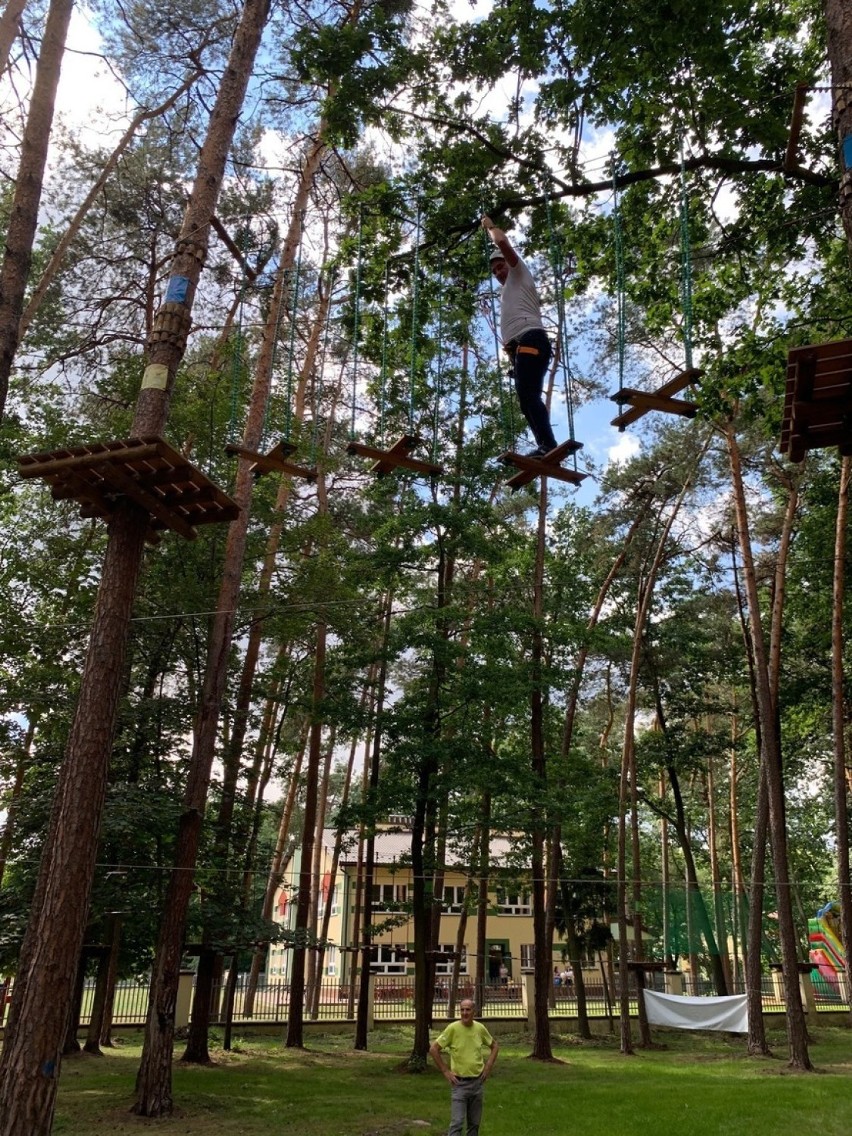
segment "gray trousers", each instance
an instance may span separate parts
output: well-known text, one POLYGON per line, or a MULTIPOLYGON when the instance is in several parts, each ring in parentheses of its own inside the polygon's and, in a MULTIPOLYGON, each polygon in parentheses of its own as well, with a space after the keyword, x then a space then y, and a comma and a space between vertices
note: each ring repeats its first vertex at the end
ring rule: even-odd
POLYGON ((463 1136, 465 1122, 467 1136, 479 1136, 479 1129, 482 1115, 484 1083, 480 1077, 462 1080, 451 1087, 451 1121, 447 1136, 463 1136))

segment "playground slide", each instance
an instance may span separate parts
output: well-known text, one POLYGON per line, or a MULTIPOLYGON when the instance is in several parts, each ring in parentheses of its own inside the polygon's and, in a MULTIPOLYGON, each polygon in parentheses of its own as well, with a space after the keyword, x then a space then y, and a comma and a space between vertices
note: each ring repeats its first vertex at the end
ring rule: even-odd
POLYGON ((840 935, 840 913, 838 903, 831 901, 818 911, 816 917, 809 920, 809 952, 810 960, 814 967, 812 978, 816 992, 826 997, 840 999, 842 995, 839 976, 845 969, 845 953, 840 935))

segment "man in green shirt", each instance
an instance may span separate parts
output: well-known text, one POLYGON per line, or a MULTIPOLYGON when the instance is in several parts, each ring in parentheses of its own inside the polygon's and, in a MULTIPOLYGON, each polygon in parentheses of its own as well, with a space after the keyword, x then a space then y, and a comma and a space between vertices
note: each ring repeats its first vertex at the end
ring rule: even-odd
POLYGON ((482 1023, 474 1020, 474 1004, 469 998, 460 1002, 460 1020, 450 1024, 430 1046, 430 1053, 439 1069, 451 1086, 451 1122, 447 1136, 462 1136, 465 1120, 467 1124, 467 1136, 478 1136, 482 1113, 484 1083, 489 1076, 498 1055, 498 1045, 482 1023), (449 1055, 449 1064, 445 1061, 444 1054, 449 1055))

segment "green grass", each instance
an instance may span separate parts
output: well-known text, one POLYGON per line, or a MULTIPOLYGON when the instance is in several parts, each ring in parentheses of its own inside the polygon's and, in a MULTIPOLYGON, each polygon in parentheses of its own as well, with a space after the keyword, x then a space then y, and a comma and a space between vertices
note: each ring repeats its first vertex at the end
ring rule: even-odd
MULTIPOLYGON (((744 1042, 723 1036, 655 1031, 667 1048, 622 1057, 613 1038, 583 1044, 571 1038, 553 1042, 559 1065, 529 1061, 529 1043, 520 1035, 500 1038, 501 1052, 494 1076, 487 1086, 482 1136, 658 1136, 667 1133, 688 1136, 794 1136, 819 1130, 820 1136, 847 1136, 851 1129, 852 1032, 824 1026, 817 1030, 811 1051, 817 1074, 794 1074, 787 1069, 783 1035, 772 1035, 778 1058, 757 1060, 746 1057, 744 1042)), ((174 1074, 175 1118, 166 1124, 138 1119, 129 1112, 140 1051, 137 1038, 100 1058, 78 1056, 64 1062, 54 1132, 66 1136, 101 1136, 157 1130, 188 1136, 442 1136, 449 1118, 449 1088, 433 1067, 421 1076, 400 1072, 400 1062, 410 1052, 411 1032, 402 1029, 371 1034, 369 1053, 353 1052, 350 1037, 315 1038, 304 1051, 287 1050, 272 1040, 241 1041, 230 1055, 214 1049, 215 1064, 206 1068, 175 1066, 174 1074)))

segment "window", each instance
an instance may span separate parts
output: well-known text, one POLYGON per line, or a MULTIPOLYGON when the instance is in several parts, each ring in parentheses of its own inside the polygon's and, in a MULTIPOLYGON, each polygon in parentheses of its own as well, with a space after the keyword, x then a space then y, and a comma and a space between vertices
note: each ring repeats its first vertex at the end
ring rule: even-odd
POLYGON ((508 892, 498 889, 497 898, 498 913, 502 915, 530 915, 531 913, 529 893, 520 891, 508 892))
MULTIPOLYGON (((335 884, 331 896, 331 907, 330 914, 333 916, 340 913, 339 897, 340 889, 340 885, 335 884)), ((327 899, 327 894, 324 890, 319 899, 318 918, 322 918, 325 913, 325 906, 327 899)))
POLYGON ((330 977, 336 976, 337 972, 337 945, 328 945, 325 952, 326 968, 326 974, 330 977))
POLYGON ((444 912, 452 914, 460 914, 463 910, 466 887, 463 885, 444 885, 441 899, 444 912))
POLYGON ((375 960, 371 962, 371 972, 377 974, 405 974, 407 969, 407 960, 397 957, 397 949, 391 946, 378 945, 376 949, 377 954, 375 960))
POLYGON ((534 968, 535 949, 534 944, 522 944, 520 949, 521 953, 521 968, 522 972, 532 972, 534 968))
MULTIPOLYGON (((435 965, 435 971, 436 975, 451 975, 453 971, 454 959, 450 958, 446 959, 437 958, 435 965)), ((460 966, 459 974, 466 976, 468 972, 466 948, 463 946, 461 951, 460 966)), ((439 952, 451 954, 455 952, 455 946, 443 944, 438 947, 439 952)))
POLYGON ((407 901, 407 885, 388 883, 374 885, 372 891, 372 902, 374 910, 394 910, 407 901))

